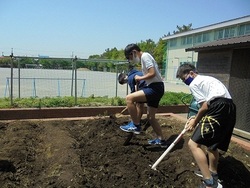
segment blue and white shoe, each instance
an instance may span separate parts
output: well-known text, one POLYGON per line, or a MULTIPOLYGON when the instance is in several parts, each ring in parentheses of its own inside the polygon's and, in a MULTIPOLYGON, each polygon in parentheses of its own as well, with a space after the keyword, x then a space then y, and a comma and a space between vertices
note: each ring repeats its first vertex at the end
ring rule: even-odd
POLYGON ((130 122, 126 125, 120 126, 120 130, 121 128, 122 130, 130 128, 132 125, 133 127, 133 122, 132 121, 130 122))
POLYGON ((162 140, 158 138, 151 140, 148 141, 148 144, 153 145, 158 145, 162 147, 163 148, 167 148, 168 146, 165 140, 162 140))
POLYGON ((130 122, 129 124, 122 126, 120 126, 120 129, 126 132, 131 132, 135 134, 140 134, 141 132, 141 127, 140 126, 136 126, 132 123, 134 122, 130 122))

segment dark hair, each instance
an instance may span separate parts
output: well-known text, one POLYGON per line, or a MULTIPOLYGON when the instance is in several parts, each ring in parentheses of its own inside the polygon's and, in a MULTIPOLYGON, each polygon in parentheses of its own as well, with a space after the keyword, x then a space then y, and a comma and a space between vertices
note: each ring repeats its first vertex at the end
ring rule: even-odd
POLYGON ((192 71, 196 73, 198 73, 198 71, 197 71, 195 66, 193 64, 187 63, 183 63, 185 64, 180 65, 178 69, 176 74, 176 78, 180 78, 184 75, 190 73, 188 72, 192 71))
POLYGON ((141 51, 141 50, 138 45, 131 43, 133 44, 129 44, 125 47, 124 54, 127 60, 128 58, 129 60, 129 56, 133 50, 135 50, 139 52, 141 51))
POLYGON ((118 81, 121 85, 122 84, 126 83, 126 80, 125 79, 127 75, 124 73, 120 73, 118 76, 118 81))

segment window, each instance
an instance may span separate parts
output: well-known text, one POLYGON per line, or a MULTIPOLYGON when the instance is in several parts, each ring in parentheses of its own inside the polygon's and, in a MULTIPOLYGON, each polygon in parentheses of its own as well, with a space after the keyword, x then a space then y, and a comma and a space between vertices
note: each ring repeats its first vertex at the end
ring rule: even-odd
MULTIPOLYGON (((235 37, 237 33, 236 34, 236 29, 235 27, 231 27, 231 28, 222 29, 215 32, 215 34, 214 39, 216 40, 220 39, 227 38, 235 37)), ((243 33, 244 28, 242 27, 240 27, 240 29, 239 33, 243 33)))
POLYGON ((171 39, 170 42, 170 47, 173 47, 177 45, 177 39, 171 39))
POLYGON ((229 29, 225 29, 224 38, 228 38, 229 36, 229 29))
POLYGON ((182 37, 181 40, 181 45, 186 45, 186 37, 182 37))
POLYGON ((235 35, 235 28, 231 28, 229 32, 229 37, 234 37, 235 35))
POLYGON ((193 42, 197 43, 201 43, 202 41, 202 34, 200 34, 195 37, 195 41, 193 42))
POLYGON ((193 37, 192 36, 188 36, 187 39, 187 44, 192 44, 193 42, 193 37))
POLYGON ((222 39, 223 37, 223 30, 220 30, 218 33, 218 39, 222 39))
POLYGON ((222 39, 223 38, 223 34, 224 30, 222 29, 220 30, 215 31, 214 40, 222 39))
POLYGON ((246 24, 245 30, 245 34, 250 34, 250 24, 248 24, 247 26, 246 24))
POLYGON ((235 36, 235 28, 227 28, 225 29, 224 38, 230 38, 235 36))
POLYGON ((245 31, 245 25, 241 25, 239 28, 239 33, 238 31, 239 36, 244 35, 245 31))
POLYGON ((246 24, 248 25, 241 25, 239 28, 238 35, 240 36, 250 34, 250 24, 246 24))
POLYGON ((209 33, 204 33, 203 36, 203 40, 201 41, 206 42, 210 40, 209 33))
POLYGON ((182 37, 181 40, 181 45, 183 45, 192 44, 193 40, 192 41, 192 36, 185 36, 187 37, 182 37))

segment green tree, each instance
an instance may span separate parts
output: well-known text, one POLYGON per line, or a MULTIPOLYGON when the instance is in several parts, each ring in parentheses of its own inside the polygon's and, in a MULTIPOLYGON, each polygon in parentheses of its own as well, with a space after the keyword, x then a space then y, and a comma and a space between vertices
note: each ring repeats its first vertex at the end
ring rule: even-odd
MULTIPOLYGON (((107 59, 118 60, 120 58, 120 54, 122 54, 117 49, 116 47, 114 48, 109 49, 111 48, 107 48, 103 54, 101 56, 102 59, 107 59)), ((124 58, 123 56, 122 60, 124 58)))
POLYGON ((141 42, 137 44, 140 48, 141 50, 149 53, 152 55, 154 54, 154 51, 156 46, 155 42, 151 39, 149 39, 145 41, 141 41, 141 42))
POLYGON ((26 66, 26 65, 30 64, 34 64, 34 62, 32 58, 21 58, 20 60, 19 58, 19 63, 21 68, 25 68, 26 66))
POLYGON ((11 58, 9 57, 1 57, 0 60, 0 67, 10 67, 11 65, 11 58))
POLYGON ((95 62, 86 62, 86 68, 87 68, 94 71, 97 70, 97 63, 95 62))
POLYGON ((90 55, 88 59, 100 59, 100 55, 96 55, 98 54, 94 55, 90 55))
POLYGON ((157 44, 156 43, 156 47, 155 47, 153 55, 158 64, 160 68, 163 68, 163 63, 166 58, 165 56, 164 58, 164 54, 167 54, 165 53, 166 49, 166 42, 164 41, 160 38, 157 44))
MULTIPOLYGON (((71 69, 72 67, 72 61, 66 60, 59 60, 60 67, 64 69, 71 69)), ((77 61, 77 65, 78 67, 78 63, 77 61)))
POLYGON ((180 26, 177 25, 176 29, 177 27, 177 31, 173 31, 173 35, 174 34, 185 32, 191 30, 192 30, 192 23, 188 24, 186 27, 186 25, 180 26))
POLYGON ((52 68, 50 61, 47 59, 40 59, 39 62, 42 66, 44 69, 48 69, 52 68))

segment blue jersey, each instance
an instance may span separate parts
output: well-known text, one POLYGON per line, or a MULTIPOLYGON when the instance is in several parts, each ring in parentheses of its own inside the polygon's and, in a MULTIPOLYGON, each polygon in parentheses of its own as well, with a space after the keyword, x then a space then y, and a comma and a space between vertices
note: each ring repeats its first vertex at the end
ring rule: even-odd
MULTIPOLYGON (((128 74, 128 84, 130 88, 131 92, 132 93, 136 91, 136 82, 134 78, 136 75, 141 76, 143 76, 143 73, 142 72, 135 69, 132 69, 128 74)), ((138 90, 139 90, 144 87, 146 86, 146 82, 143 80, 141 80, 138 85, 138 90)))

